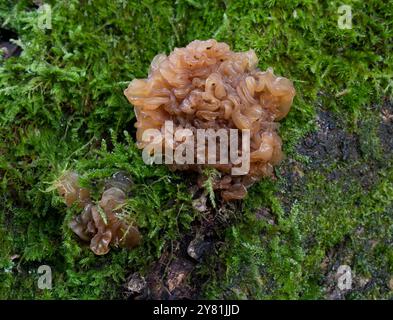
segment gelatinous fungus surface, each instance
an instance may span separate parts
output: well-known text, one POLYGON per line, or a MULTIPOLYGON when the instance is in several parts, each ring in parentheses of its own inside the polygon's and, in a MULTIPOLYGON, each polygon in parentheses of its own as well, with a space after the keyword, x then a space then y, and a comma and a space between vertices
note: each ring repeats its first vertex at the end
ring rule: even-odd
MULTIPOLYGON (((189 129, 194 133, 198 129, 230 130, 235 129, 246 129, 250 130, 250 168, 245 174, 234 176, 230 170, 241 165, 232 161, 226 164, 210 164, 171 164, 172 169, 193 170, 202 173, 204 167, 214 167, 221 173, 214 183, 214 188, 220 190, 224 200, 243 199, 247 192, 246 188, 262 178, 273 174, 273 166, 282 160, 282 143, 277 131, 278 125, 277 121, 285 117, 289 111, 296 92, 291 81, 285 78, 274 75, 271 68, 264 72, 257 68, 258 59, 253 49, 246 52, 233 52, 226 43, 221 43, 212 39, 205 41, 195 40, 184 48, 177 48, 168 56, 159 53, 152 61, 147 79, 134 79, 124 92, 129 101, 135 107, 138 148, 143 148, 148 144, 143 138, 143 133, 148 129, 164 130, 165 121, 172 121, 175 130, 182 129, 189 129)), ((179 142, 170 143, 164 140, 164 147, 175 149, 179 142)), ((242 150, 240 141, 237 152, 241 154, 242 150)))
POLYGON ((96 255, 103 255, 109 252, 111 245, 118 246, 131 249, 140 243, 141 237, 137 227, 130 224, 120 217, 121 207, 125 204, 126 198, 126 194, 132 182, 129 178, 120 173, 116 173, 106 184, 106 189, 103 193, 100 201, 96 205, 91 201, 89 190, 80 187, 78 183, 78 175, 74 172, 66 172, 57 183, 57 188, 59 193, 65 200, 67 207, 76 204, 83 209, 82 213, 71 220, 69 226, 74 233, 82 240, 90 243, 90 248, 96 255))

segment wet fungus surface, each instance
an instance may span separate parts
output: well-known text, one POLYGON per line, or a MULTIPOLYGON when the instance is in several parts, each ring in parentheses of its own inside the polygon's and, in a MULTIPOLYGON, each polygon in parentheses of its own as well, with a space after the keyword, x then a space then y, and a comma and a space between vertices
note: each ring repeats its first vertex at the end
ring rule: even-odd
MULTIPOLYGON (((142 137, 146 129, 157 129, 163 132, 165 121, 171 121, 174 125, 174 130, 188 129, 195 133, 199 129, 227 130, 238 129, 239 137, 237 148, 238 156, 242 153, 240 130, 250 129, 249 170, 241 175, 233 175, 231 169, 242 165, 233 161, 223 164, 218 161, 214 164, 207 163, 201 164, 197 161, 190 164, 173 163, 169 166, 175 170, 192 170, 198 172, 203 180, 202 172, 205 167, 213 167, 221 174, 214 180, 214 188, 221 191, 221 195, 224 200, 243 199, 247 192, 247 187, 264 177, 273 176, 273 167, 282 160, 282 142, 277 132, 279 120, 283 119, 289 111, 296 92, 291 81, 283 77, 274 75, 271 68, 264 72, 257 68, 258 59, 253 49, 246 52, 233 52, 226 43, 220 43, 213 39, 205 41, 195 40, 184 48, 175 48, 169 56, 158 54, 152 61, 147 79, 134 79, 125 91, 125 95, 134 108, 137 119, 136 125, 137 131, 136 136, 138 147, 142 149, 148 144, 142 137)), ((182 141, 169 142, 164 139, 162 142, 165 149, 175 149, 182 141)))
POLYGON ((57 184, 57 189, 59 193, 64 199, 68 207, 76 204, 83 209, 82 213, 73 218, 69 224, 72 231, 82 240, 86 242, 90 242, 90 249, 97 255, 103 255, 109 252, 111 245, 131 249, 138 245, 141 241, 141 237, 137 227, 125 221, 124 217, 121 216, 122 208, 126 201, 126 195, 131 185, 132 181, 122 173, 116 173, 112 178, 107 181, 104 191, 100 200, 96 205, 91 200, 89 190, 79 186, 78 180, 79 176, 74 172, 66 172, 59 180, 57 184))

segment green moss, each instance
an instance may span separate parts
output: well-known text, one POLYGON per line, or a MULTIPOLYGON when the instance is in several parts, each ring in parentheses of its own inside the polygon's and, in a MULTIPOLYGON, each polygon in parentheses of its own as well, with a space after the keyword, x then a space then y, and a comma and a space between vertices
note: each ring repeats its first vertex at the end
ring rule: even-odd
POLYGON ((379 114, 377 115, 369 110, 365 110, 362 114, 362 119, 357 129, 359 136, 360 147, 363 157, 369 160, 373 160, 382 161, 384 152, 382 148, 378 134, 379 125, 381 121, 381 117, 379 114))
MULTIPOLYGON (((279 199, 263 190, 266 185, 261 185, 258 194, 263 194, 262 205, 272 208, 276 218, 274 224, 269 223, 267 219, 257 219, 256 210, 261 205, 245 207, 245 220, 229 229, 225 236, 225 244, 218 259, 224 261, 226 273, 224 277, 214 274, 205 289, 207 298, 310 299, 325 298, 325 289, 329 286, 326 282, 328 271, 323 266, 324 259, 337 251, 345 253, 330 256, 330 266, 349 264, 357 278, 368 277, 373 279, 373 286, 366 289, 357 288, 350 293, 349 298, 389 298, 392 294, 387 286, 392 272, 392 212, 393 186, 392 181, 393 174, 391 170, 378 172, 385 177, 372 191, 365 193, 355 179, 350 181, 350 187, 342 181, 330 182, 321 174, 312 173, 305 178, 304 186, 298 186, 299 190, 288 196, 292 199, 292 204, 287 211, 279 205, 279 199), (375 247, 370 250, 370 243, 376 243, 375 247)), ((250 194, 247 205, 255 194, 250 194)))

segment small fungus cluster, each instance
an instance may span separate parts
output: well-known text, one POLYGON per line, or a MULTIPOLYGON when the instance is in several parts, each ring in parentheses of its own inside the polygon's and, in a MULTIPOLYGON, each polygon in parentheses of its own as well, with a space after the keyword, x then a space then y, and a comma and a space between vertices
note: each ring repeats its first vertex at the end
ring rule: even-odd
MULTIPOLYGON (((148 129, 163 130, 165 121, 172 121, 176 129, 190 128, 193 132, 197 129, 250 129, 250 169, 247 174, 237 176, 231 175, 231 168, 240 165, 232 162, 225 164, 196 164, 192 165, 176 164, 171 168, 182 170, 193 170, 202 174, 204 167, 213 167, 220 172, 220 176, 213 185, 221 194, 224 200, 243 199, 247 192, 247 187, 264 177, 273 175, 273 166, 282 160, 282 142, 277 132, 278 125, 277 121, 285 117, 289 111, 296 92, 291 81, 285 78, 274 75, 271 68, 264 72, 257 68, 258 59, 253 49, 246 52, 233 52, 226 43, 221 43, 212 39, 205 41, 195 40, 184 48, 177 48, 168 56, 159 53, 152 61, 147 79, 134 79, 125 91, 125 95, 135 108, 138 147, 144 148, 147 142, 142 139, 144 131, 148 129)), ((174 144, 164 142, 165 148, 175 148, 174 144)), ((238 153, 243 152, 239 145, 238 153)))
POLYGON ((140 243, 141 237, 137 227, 125 222, 124 218, 120 216, 121 212, 121 207, 125 204, 127 191, 128 192, 132 182, 129 178, 120 172, 113 175, 111 179, 107 181, 105 188, 100 201, 95 205, 91 199, 89 189, 80 187, 78 181, 79 177, 77 173, 73 172, 65 172, 56 184, 58 192, 64 199, 68 207, 76 204, 83 210, 81 214, 73 218, 69 224, 69 226, 76 235, 82 240, 90 243, 90 249, 97 255, 104 255, 109 252, 111 245, 132 249, 140 243))

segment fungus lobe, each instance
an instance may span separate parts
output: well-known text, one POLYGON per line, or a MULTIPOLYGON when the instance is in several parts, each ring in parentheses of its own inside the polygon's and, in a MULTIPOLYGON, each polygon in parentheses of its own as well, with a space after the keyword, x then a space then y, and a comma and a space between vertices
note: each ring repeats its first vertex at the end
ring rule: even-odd
MULTIPOLYGON (((221 173, 214 185, 220 191, 224 200, 243 199, 247 193, 247 187, 264 177, 273 175, 273 166, 279 163, 283 157, 281 140, 277 132, 279 120, 283 119, 289 111, 296 92, 291 81, 283 77, 274 75, 272 68, 262 71, 257 68, 258 59, 253 49, 246 52, 232 52, 227 44, 212 39, 205 41, 195 40, 184 48, 176 48, 168 56, 159 53, 151 63, 147 79, 134 79, 124 93, 134 108, 137 120, 136 125, 137 131, 136 136, 138 148, 144 148, 147 142, 142 139, 144 131, 148 129, 163 130, 165 121, 173 121, 176 130, 188 128, 194 132, 198 129, 223 129, 228 131, 232 129, 250 129, 250 168, 246 174, 236 176, 231 174, 231 169, 240 165, 233 162, 226 164, 172 164, 171 168, 177 170, 194 170, 202 174, 204 167, 214 167, 221 173)), ((176 148, 176 142, 172 144, 163 141, 165 148, 176 148)))
POLYGON ((125 204, 126 198, 126 194, 130 188, 132 181, 125 175, 119 172, 106 182, 106 190, 104 191, 98 204, 94 204, 90 198, 90 193, 88 189, 80 187, 78 181, 79 177, 77 173, 73 172, 66 172, 59 180, 57 184, 58 191, 65 200, 68 207, 75 203, 83 209, 82 213, 76 216, 70 221, 69 226, 74 233, 82 240, 90 243, 90 249, 97 255, 103 255, 109 252, 111 245, 132 249, 140 243, 141 237, 137 227, 128 223, 120 217, 121 207, 125 204))

